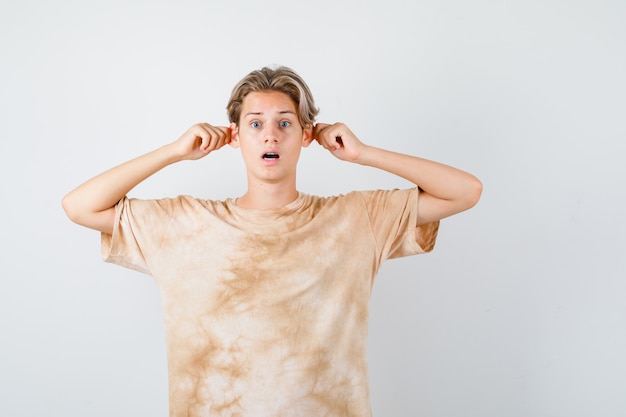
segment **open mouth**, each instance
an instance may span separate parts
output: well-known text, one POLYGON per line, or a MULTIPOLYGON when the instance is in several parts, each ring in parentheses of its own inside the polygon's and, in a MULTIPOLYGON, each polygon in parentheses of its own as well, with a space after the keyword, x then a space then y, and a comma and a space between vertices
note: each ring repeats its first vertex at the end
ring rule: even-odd
POLYGON ((278 153, 272 152, 268 152, 263 154, 263 159, 266 160, 270 160, 279 159, 279 157, 278 153))

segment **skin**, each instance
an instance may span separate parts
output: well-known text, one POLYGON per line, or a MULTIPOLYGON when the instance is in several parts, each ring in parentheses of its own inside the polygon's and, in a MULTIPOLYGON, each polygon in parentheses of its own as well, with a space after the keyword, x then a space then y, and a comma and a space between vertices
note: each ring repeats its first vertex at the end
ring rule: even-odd
POLYGON ((295 103, 284 93, 272 91, 261 93, 249 93, 243 102, 239 125, 231 124, 231 138, 230 145, 240 149, 246 166, 248 187, 247 192, 236 201, 239 206, 248 208, 267 209, 282 207, 297 198, 296 181, 296 169, 302 148, 309 146, 313 139, 312 126, 304 127, 300 125, 295 103), (276 153, 279 157, 275 159, 262 158, 268 152, 276 153))
POLYGON ((295 103, 284 93, 268 91, 250 93, 244 99, 239 123, 224 127, 201 123, 194 125, 175 141, 115 167, 87 181, 66 195, 62 203, 68 217, 76 223, 112 235, 115 213, 114 205, 139 183, 170 164, 186 160, 196 160, 204 157, 228 144, 240 150, 246 166, 248 187, 246 193, 237 200, 237 205, 247 208, 268 209, 283 207, 297 198, 296 179, 296 167, 302 149, 315 141, 338 159, 384 170, 408 180, 423 189, 418 210, 418 225, 436 221, 471 208, 478 202, 482 191, 482 183, 471 174, 440 163, 367 145, 361 142, 344 123, 327 124, 319 123, 314 126, 300 126, 295 103), (279 154, 279 159, 262 158, 269 151, 279 154))

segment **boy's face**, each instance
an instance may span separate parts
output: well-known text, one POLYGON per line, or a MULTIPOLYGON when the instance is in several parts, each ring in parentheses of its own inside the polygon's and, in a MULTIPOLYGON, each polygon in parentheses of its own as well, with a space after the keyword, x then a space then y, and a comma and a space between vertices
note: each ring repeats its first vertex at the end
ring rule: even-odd
POLYGON ((312 126, 301 127, 295 104, 289 96, 284 93, 275 91, 249 93, 244 99, 242 105, 239 125, 231 124, 231 146, 240 148, 248 171, 248 180, 259 180, 273 182, 279 182, 284 180, 295 181, 296 167, 302 147, 308 146, 312 140, 312 126))

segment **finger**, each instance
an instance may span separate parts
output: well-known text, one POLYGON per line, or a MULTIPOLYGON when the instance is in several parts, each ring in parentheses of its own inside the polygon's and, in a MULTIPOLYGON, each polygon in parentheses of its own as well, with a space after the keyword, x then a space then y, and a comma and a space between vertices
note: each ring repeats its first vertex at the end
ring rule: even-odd
POLYGON ((199 138, 200 142, 199 147, 201 151, 206 153, 208 149, 210 142, 210 136, 211 136, 206 124, 198 124, 192 132, 196 139, 196 142, 199 138))
POLYGON ((343 147, 342 133, 335 128, 333 129, 329 129, 328 131, 324 132, 323 139, 326 148, 332 151, 336 150, 343 147))
POLYGON ((333 148, 332 139, 332 129, 333 125, 322 123, 318 123, 314 128, 314 139, 323 147, 328 150, 330 150, 333 148))
POLYGON ((320 134, 321 136, 322 131, 330 126, 330 124, 322 123, 317 123, 314 127, 313 131, 313 135, 314 139, 318 140, 319 143, 320 134))
POLYGON ((207 139, 206 146, 203 151, 207 152, 219 149, 223 144, 226 134, 223 132, 221 127, 217 127, 210 125, 205 125, 206 131, 208 136, 207 139))
POLYGON ((334 142, 333 147, 334 145, 335 150, 339 149, 339 148, 343 147, 343 142, 342 135, 341 133, 337 133, 333 138, 334 142))
POLYGON ((228 144, 230 142, 231 136, 231 130, 230 126, 228 127, 220 126, 218 128, 221 134, 220 141, 222 145, 228 144))

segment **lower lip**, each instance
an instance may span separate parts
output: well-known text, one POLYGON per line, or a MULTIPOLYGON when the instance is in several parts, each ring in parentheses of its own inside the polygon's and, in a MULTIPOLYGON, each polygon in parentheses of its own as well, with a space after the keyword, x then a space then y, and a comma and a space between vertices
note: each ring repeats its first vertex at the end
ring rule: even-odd
POLYGON ((263 158, 263 163, 266 165, 273 165, 278 163, 279 159, 280 158, 268 159, 263 158))

